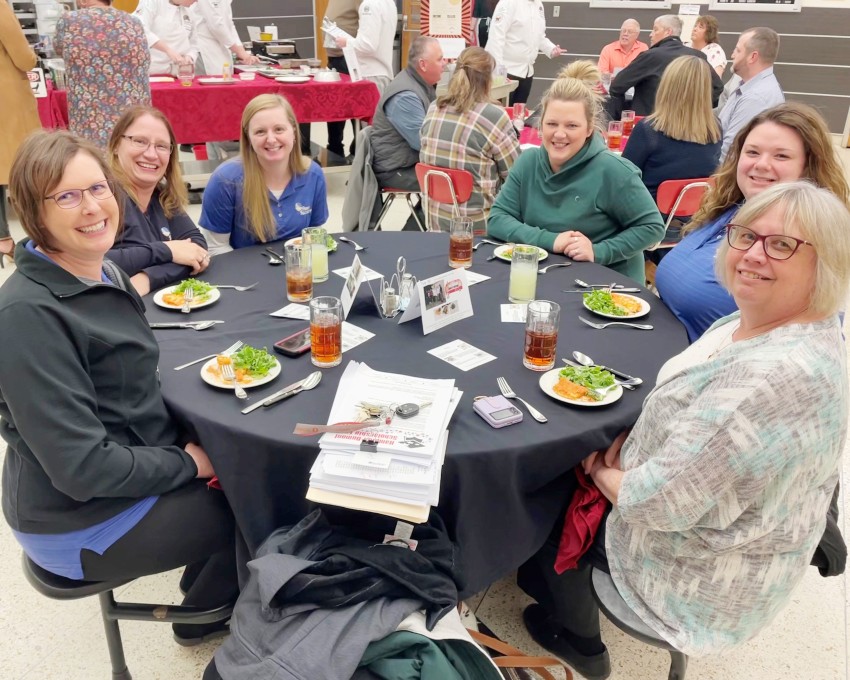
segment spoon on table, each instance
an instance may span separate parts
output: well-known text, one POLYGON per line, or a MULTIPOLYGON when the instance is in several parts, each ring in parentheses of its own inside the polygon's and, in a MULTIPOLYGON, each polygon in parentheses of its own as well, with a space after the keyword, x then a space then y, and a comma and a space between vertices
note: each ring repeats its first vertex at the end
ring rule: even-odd
POLYGON ((612 368, 595 363, 589 356, 578 351, 573 351, 572 355, 576 361, 585 366, 597 366, 602 369, 608 371, 622 379, 623 382, 632 385, 639 385, 643 383, 643 379, 635 377, 612 368))
POLYGON ((279 265, 283 264, 283 260, 276 254, 272 251, 268 252, 263 251, 261 254, 269 258, 269 265, 279 265))
POLYGON ((586 288, 609 288, 609 285, 612 285, 614 289, 624 288, 625 286, 621 284, 589 284, 579 279, 574 279, 576 285, 586 288))

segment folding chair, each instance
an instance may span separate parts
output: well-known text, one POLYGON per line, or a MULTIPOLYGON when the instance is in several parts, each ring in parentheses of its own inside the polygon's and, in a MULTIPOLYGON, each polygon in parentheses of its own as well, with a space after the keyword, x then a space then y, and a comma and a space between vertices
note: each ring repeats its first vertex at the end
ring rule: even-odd
POLYGON ((431 231, 429 204, 432 200, 438 203, 451 203, 453 208, 453 216, 460 218, 459 205, 467 202, 472 194, 473 186, 473 176, 471 172, 461 169, 451 169, 423 163, 417 163, 415 170, 422 194, 423 207, 425 214, 426 230, 431 231))
MULTIPOLYGON (((665 225, 665 232, 669 229, 673 219, 692 216, 698 209, 701 201, 707 189, 713 185, 713 178, 699 178, 663 181, 659 186, 656 199, 657 206, 660 212, 668 215, 665 225)), ((661 239, 663 240, 646 250, 667 249, 674 247, 678 241, 661 239)))

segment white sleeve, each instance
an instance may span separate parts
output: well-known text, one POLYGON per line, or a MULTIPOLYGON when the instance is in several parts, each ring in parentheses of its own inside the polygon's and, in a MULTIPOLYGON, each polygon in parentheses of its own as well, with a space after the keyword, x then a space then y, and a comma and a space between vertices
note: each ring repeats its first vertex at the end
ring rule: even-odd
POLYGON ((157 11, 155 4, 155 0, 140 0, 136 10, 133 14, 140 22, 144 28, 148 49, 158 42, 160 39, 152 29, 153 24, 157 11))
MULTIPOLYGON (((232 22, 226 21, 222 9, 221 4, 214 6, 211 0, 198 0, 195 6, 199 15, 202 17, 210 33, 216 41, 220 43, 222 47, 228 48, 234 44, 233 36, 236 32, 232 22)), ((238 35, 236 42, 238 42, 238 35)))
POLYGON ((499 0, 494 11, 490 24, 489 34, 487 44, 485 49, 492 55, 497 64, 504 64, 503 57, 507 31, 513 20, 514 8, 512 0, 499 0))
POLYGON ((230 243, 230 233, 219 233, 210 231, 200 226, 199 229, 206 241, 208 246, 208 251, 211 256, 214 256, 232 251, 233 249, 230 243))
POLYGON ((357 52, 366 55, 375 55, 379 52, 381 29, 380 8, 376 7, 374 0, 363 0, 358 10, 359 20, 359 24, 356 37, 349 44, 357 52))

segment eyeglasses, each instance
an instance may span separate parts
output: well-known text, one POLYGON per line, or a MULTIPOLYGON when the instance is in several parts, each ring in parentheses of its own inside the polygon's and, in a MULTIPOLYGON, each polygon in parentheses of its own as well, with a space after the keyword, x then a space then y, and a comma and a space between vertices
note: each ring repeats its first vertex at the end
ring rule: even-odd
POLYGON ((168 144, 156 143, 145 137, 122 135, 123 138, 129 140, 134 149, 145 151, 151 146, 153 146, 156 152, 163 155, 170 155, 173 149, 173 144, 168 144))
POLYGON ((747 251, 757 242, 762 242, 765 254, 770 258, 776 260, 787 260, 797 251, 800 245, 814 246, 810 242, 785 235, 774 234, 770 235, 760 235, 746 227, 729 223, 726 227, 728 243, 734 250, 747 251))
POLYGON ((114 189, 110 181, 106 180, 96 183, 85 189, 73 189, 65 190, 49 196, 44 197, 44 200, 53 199, 60 208, 65 209, 70 209, 75 208, 81 204, 84 192, 88 191, 94 198, 100 201, 106 200, 114 195, 114 189))

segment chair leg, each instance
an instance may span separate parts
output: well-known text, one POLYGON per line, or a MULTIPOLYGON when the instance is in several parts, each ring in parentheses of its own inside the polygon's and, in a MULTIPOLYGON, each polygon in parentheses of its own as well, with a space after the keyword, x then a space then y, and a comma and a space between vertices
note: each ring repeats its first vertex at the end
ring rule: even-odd
POLYGON ((414 218, 421 232, 424 232, 428 230, 423 226, 417 214, 410 194, 408 193, 406 196, 407 203, 412 215, 414 218))
POLYGON ((396 194, 392 193, 389 193, 386 198, 384 202, 374 229, 375 232, 381 230, 381 224, 389 209, 395 199, 396 194))
POLYGON ((109 616, 115 607, 115 602, 112 591, 107 591, 98 594, 101 610, 112 669, 112 680, 133 680, 128 668, 127 669, 118 621, 109 616))
POLYGON ((668 680, 684 680, 689 658, 682 652, 670 650, 671 661, 670 670, 669 669, 668 680))

